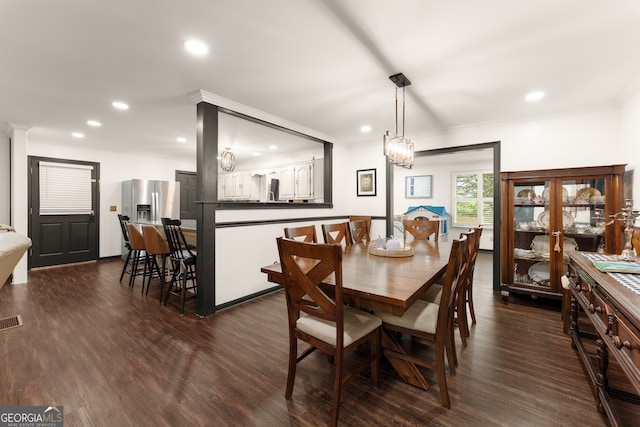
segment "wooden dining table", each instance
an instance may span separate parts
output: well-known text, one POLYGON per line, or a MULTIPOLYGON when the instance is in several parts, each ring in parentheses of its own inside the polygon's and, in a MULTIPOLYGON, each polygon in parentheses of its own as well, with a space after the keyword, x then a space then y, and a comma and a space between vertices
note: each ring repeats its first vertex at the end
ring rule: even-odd
MULTIPOLYGON (((406 257, 389 257, 370 254, 366 243, 349 246, 344 249, 342 263, 343 285, 343 297, 346 304, 375 311, 383 311, 400 316, 446 271, 452 243, 425 240, 413 242, 414 255, 406 257)), ((399 359, 386 354, 394 369, 404 381, 425 390, 429 388, 429 384, 419 370, 416 365, 406 360, 399 359)), ((261 272, 266 273, 269 281, 283 285, 284 281, 280 264, 276 263, 261 268, 261 272)), ((401 345, 394 337, 382 330, 381 347, 405 354, 401 345)), ((334 282, 333 273, 323 281, 329 291, 334 282)))

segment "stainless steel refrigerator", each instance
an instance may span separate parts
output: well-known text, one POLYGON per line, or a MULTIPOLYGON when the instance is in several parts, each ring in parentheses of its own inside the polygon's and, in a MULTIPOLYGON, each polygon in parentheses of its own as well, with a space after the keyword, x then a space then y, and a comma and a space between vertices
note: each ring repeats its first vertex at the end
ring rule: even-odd
POLYGON ((180 211, 180 183, 176 182, 134 179, 122 182, 122 214, 128 216, 132 222, 143 223, 151 223, 160 224, 162 217, 179 219, 180 211))

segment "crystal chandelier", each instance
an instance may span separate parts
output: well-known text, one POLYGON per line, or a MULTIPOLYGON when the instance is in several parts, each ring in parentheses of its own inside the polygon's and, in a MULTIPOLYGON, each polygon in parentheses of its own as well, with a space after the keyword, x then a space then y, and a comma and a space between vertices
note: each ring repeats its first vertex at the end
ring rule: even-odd
POLYGON ((410 169, 413 165, 414 157, 414 144, 404 136, 405 112, 405 87, 412 83, 401 73, 388 77, 396 84, 395 99, 395 116, 396 120, 395 127, 395 134, 388 130, 383 136, 384 154, 392 164, 410 169), (398 88, 402 88, 402 134, 398 135, 398 88))
POLYGON ((220 161, 220 166, 223 171, 233 171, 235 167, 235 154, 231 151, 229 147, 225 147, 224 151, 221 152, 219 157, 220 161))

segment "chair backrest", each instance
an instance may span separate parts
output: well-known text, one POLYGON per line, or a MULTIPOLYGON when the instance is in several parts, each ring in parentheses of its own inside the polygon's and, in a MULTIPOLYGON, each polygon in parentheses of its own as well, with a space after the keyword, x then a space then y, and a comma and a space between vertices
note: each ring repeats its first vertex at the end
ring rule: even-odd
POLYGON ((142 234, 135 225, 131 223, 127 223, 126 226, 129 238, 129 242, 131 249, 136 250, 145 250, 145 244, 144 239, 142 234))
POLYGON ((341 348, 343 341, 342 255, 342 248, 337 245, 305 242, 282 238, 277 238, 278 250, 283 273, 290 327, 294 327, 301 311, 309 315, 337 323, 337 343, 336 347, 341 348), (334 298, 330 298, 319 286, 325 278, 331 274, 335 274, 334 298))
MULTIPOLYGON (((357 215, 351 215, 349 216, 349 220, 350 222, 361 221, 365 221, 366 223, 367 229, 366 240, 369 241, 371 240, 371 234, 370 236, 371 228, 371 222, 372 218, 371 216, 357 215)), ((355 241, 355 237, 354 235, 354 239, 355 241)))
POLYGON ((350 246, 354 243, 351 234, 350 226, 348 222, 342 222, 344 223, 324 224, 321 225, 322 233, 325 243, 330 244, 340 244, 344 241, 346 246, 350 246))
POLYGON ((127 227, 128 222, 129 224, 130 218, 125 215, 117 214, 120 225, 123 238, 126 246, 128 247, 129 245, 129 237, 127 227))
POLYGON ((155 226, 151 225, 142 225, 142 232, 146 250, 148 254, 155 255, 168 255, 170 251, 167 241, 163 237, 155 226))
POLYGON ((354 220, 349 222, 351 234, 354 243, 370 242, 370 238, 369 227, 367 221, 363 220, 354 220))
POLYGON ((318 243, 315 225, 308 225, 310 226, 292 227, 288 227, 284 228, 284 234, 286 238, 291 239, 300 240, 296 238, 302 237, 304 242, 309 242, 318 243))
POLYGON ((640 256, 640 228, 634 227, 632 235, 632 239, 631 242, 637 256, 640 256))
POLYGON ((477 256, 476 249, 476 243, 479 241, 478 236, 474 229, 470 229, 469 231, 460 233, 460 237, 466 237, 467 241, 467 251, 468 249, 467 259, 468 267, 465 272, 465 276, 461 279, 463 279, 462 285, 468 286, 473 279, 473 262, 477 256))
POLYGON ((429 236, 434 235, 434 240, 438 242, 439 226, 439 221, 431 221, 427 219, 403 219, 404 237, 405 243, 407 239, 407 233, 411 234, 414 240, 426 240, 429 236))
POLYGON ((453 327, 453 322, 456 305, 459 300, 459 293, 464 285, 463 282, 467 276, 467 272, 469 259, 469 241, 464 234, 460 239, 453 241, 444 281, 442 295, 440 301, 436 331, 436 337, 438 340, 438 335, 444 335, 438 331, 442 328, 453 327))
POLYGON ((177 219, 161 218, 165 235, 171 256, 172 260, 181 260, 190 257, 195 257, 195 255, 189 248, 182 232, 181 227, 181 221, 177 219))

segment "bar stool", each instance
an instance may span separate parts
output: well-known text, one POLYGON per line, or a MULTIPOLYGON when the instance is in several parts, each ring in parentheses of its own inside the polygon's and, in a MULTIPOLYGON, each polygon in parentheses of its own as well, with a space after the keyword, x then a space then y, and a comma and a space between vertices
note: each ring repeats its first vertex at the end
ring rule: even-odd
POLYGON ((127 229, 127 225, 129 222, 130 218, 124 215, 118 214, 118 218, 120 225, 125 247, 126 247, 128 251, 127 256, 124 262, 120 278, 120 282, 122 281, 128 265, 132 263, 132 258, 133 252, 130 245, 128 233, 127 229))
POLYGON ((180 220, 167 218, 161 218, 165 234, 170 251, 170 258, 172 266, 172 277, 168 287, 167 292, 164 297, 163 304, 166 305, 169 295, 176 295, 181 298, 180 313, 184 313, 185 300, 187 291, 192 290, 197 297, 197 287, 196 266, 197 254, 190 249, 182 232, 180 220), (178 288, 176 291, 172 291, 174 286, 178 288), (191 281, 191 285, 187 284, 191 281))
POLYGON ((128 223, 126 226, 129 237, 129 242, 131 249, 133 252, 132 265, 129 282, 129 287, 133 289, 135 282, 135 277, 142 275, 143 277, 143 289, 145 279, 147 266, 146 257, 146 248, 143 236, 142 234, 134 224, 128 223), (144 264, 141 268, 139 264, 142 259, 144 264))
MULTIPOLYGON (((160 280, 161 284, 160 295, 160 302, 162 301, 162 297, 165 280, 165 270, 166 259, 170 252, 168 244, 164 237, 160 233, 156 227, 152 225, 142 225, 142 233, 146 250, 146 263, 148 271, 148 278, 146 290, 146 294, 148 295, 151 280, 155 273, 160 280), (157 260, 158 255, 161 257, 162 267, 161 270, 157 260)), ((144 293, 144 278, 142 290, 144 293)))

